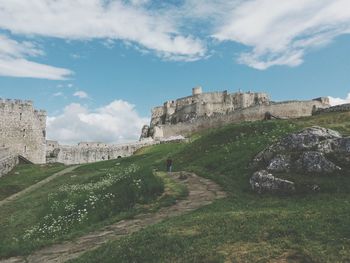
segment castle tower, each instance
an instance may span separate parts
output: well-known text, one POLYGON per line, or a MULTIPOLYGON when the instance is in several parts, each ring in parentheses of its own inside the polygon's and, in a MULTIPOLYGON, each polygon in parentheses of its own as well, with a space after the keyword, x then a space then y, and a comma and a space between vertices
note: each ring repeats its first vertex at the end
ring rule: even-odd
POLYGON ((202 94, 202 87, 200 86, 198 86, 192 89, 192 95, 194 96, 202 94))
POLYGON ((46 147, 46 112, 44 111, 34 109, 32 101, 10 100, 6 100, 0 99, 0 147, 7 147, 13 155, 20 155, 32 162, 40 164, 45 163, 46 147))

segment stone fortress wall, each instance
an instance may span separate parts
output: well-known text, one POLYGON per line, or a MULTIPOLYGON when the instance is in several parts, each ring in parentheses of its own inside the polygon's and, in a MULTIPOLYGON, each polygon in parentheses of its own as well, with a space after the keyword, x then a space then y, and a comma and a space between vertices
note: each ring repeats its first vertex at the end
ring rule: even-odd
POLYGON ((151 137, 157 139, 180 135, 186 136, 195 132, 232 123, 236 123, 244 121, 254 121, 266 119, 266 114, 279 118, 296 118, 310 116, 319 109, 329 108, 329 98, 319 98, 307 101, 299 101, 271 102, 267 93, 255 93, 249 92, 245 93, 239 92, 230 94, 225 91, 221 92, 203 93, 201 88, 197 87, 192 90, 192 95, 178 100, 165 102, 163 106, 156 107, 152 111, 151 125, 143 127, 141 138, 151 137))
POLYGON ((218 92, 203 93, 201 87, 197 87, 192 90, 192 95, 172 101, 167 101, 161 106, 153 108, 150 125, 145 125, 142 130, 140 141, 117 145, 111 145, 100 142, 82 142, 74 146, 61 145, 56 141, 50 140, 46 141, 46 112, 35 110, 31 101, 9 100, 0 100, 0 176, 10 170, 18 163, 19 157, 23 157, 31 162, 40 164, 45 163, 59 162, 69 165, 95 162, 129 156, 133 154, 139 149, 146 146, 173 141, 182 141, 184 136, 189 135, 195 132, 236 122, 262 120, 267 116, 281 118, 295 118, 309 116, 323 112, 349 109, 350 105, 339 108, 330 108, 328 98, 322 98, 306 101, 290 101, 277 103, 270 101, 268 94, 251 92, 244 93, 240 92, 230 94, 226 91, 218 92))
POLYGON ((313 113, 313 115, 323 114, 323 113, 340 112, 349 112, 350 110, 350 103, 346 104, 344 104, 331 107, 327 108, 322 108, 316 109, 313 113))
POLYGON ((136 151, 143 147, 160 143, 152 140, 147 140, 139 141, 131 143, 123 144, 107 144, 99 142, 81 142, 77 145, 73 146, 63 145, 59 145, 58 142, 49 140, 51 141, 47 141, 47 162, 52 163, 56 162, 63 163, 67 165, 76 164, 90 163, 113 159, 116 159, 133 155, 136 151))
POLYGON ((237 92, 239 93, 230 94, 226 91, 222 92, 217 92, 203 93, 201 87, 197 87, 192 89, 192 96, 181 98, 174 101, 166 101, 163 106, 156 107, 152 111, 151 126, 170 124, 174 124, 182 122, 188 122, 194 119, 202 117, 210 117, 216 114, 228 114, 236 110, 250 107, 254 105, 267 105, 269 102, 269 96, 265 93, 250 93, 252 92, 245 93, 237 92))
POLYGON ((10 155, 21 156, 34 163, 41 164, 46 162, 45 154, 46 152, 46 112, 41 110, 35 110, 32 101, 12 100, 8 100, 0 99, 0 147, 8 148, 10 155))
POLYGON ((19 160, 18 157, 18 156, 11 154, 10 149, 5 147, 0 147, 0 177, 1 177, 9 172, 17 165, 19 160))

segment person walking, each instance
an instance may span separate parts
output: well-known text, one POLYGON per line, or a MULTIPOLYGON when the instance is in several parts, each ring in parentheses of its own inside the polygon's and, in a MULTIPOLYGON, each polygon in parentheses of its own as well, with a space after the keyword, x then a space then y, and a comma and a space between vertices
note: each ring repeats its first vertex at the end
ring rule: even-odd
POLYGON ((171 173, 172 171, 173 160, 169 157, 168 157, 166 161, 167 171, 167 172, 171 173))

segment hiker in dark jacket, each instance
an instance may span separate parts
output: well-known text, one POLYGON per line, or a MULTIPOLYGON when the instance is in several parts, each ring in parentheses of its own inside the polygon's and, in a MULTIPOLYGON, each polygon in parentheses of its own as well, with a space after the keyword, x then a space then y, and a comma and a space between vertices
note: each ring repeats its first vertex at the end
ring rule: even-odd
POLYGON ((170 157, 166 160, 167 172, 171 173, 172 172, 172 168, 173 162, 171 158, 170 157))

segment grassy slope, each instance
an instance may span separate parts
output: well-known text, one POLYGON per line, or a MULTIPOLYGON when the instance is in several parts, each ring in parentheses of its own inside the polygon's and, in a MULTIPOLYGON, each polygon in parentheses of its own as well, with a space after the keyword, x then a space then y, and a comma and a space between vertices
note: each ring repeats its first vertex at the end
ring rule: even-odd
POLYGON ((250 191, 248 181, 253 171, 249 167, 249 163, 254 155, 265 147, 285 134, 307 126, 320 125, 338 130, 344 134, 350 135, 350 113, 324 115, 313 118, 305 118, 297 120, 247 123, 232 125, 203 134, 192 143, 172 152, 172 145, 169 145, 169 152, 175 161, 175 169, 194 171, 200 175, 214 180, 223 186, 230 196, 226 199, 218 201, 213 204, 186 215, 171 219, 134 234, 127 238, 110 243, 81 257, 76 262, 275 262, 350 262, 350 177, 345 174, 329 178, 323 177, 317 180, 321 185, 322 193, 315 194, 299 193, 293 196, 258 196, 250 191))
POLYGON ((62 164, 35 165, 24 164, 20 164, 7 175, 0 178, 0 200, 2 200, 9 196, 18 192, 44 179, 65 168, 66 167, 62 164))
MULTIPOLYGON (((154 184, 158 183, 152 173, 153 165, 171 149, 173 151, 177 148, 184 147, 178 143, 177 145, 160 145, 148 150, 148 155, 139 155, 129 158, 108 161, 85 165, 46 184, 43 188, 22 197, 8 205, 2 206, 0 216, 0 258, 4 258, 16 255, 25 255, 38 248, 59 241, 73 238, 110 223, 131 216, 136 213, 141 212, 145 209, 139 204, 136 209, 129 209, 125 207, 119 211, 116 211, 100 217, 101 211, 97 210, 89 217, 93 219, 83 224, 74 226, 67 232, 50 237, 23 240, 25 231, 42 221, 44 216, 50 213, 48 197, 51 194, 56 192, 62 185, 83 185, 92 182, 97 182, 106 175, 110 169, 115 167, 118 162, 118 168, 122 169, 128 167, 132 164, 136 163, 141 167, 139 172, 136 172, 136 177, 148 178, 145 182, 146 187, 137 193, 139 197, 137 201, 143 203, 148 203, 154 201, 154 190, 147 192, 147 189, 154 189, 154 184), (147 186, 147 183, 152 184, 147 186)), ((155 200, 152 207, 147 206, 147 209, 155 209, 160 206, 170 204, 174 201, 173 196, 168 195, 155 200)), ((125 199, 129 193, 125 193, 124 186, 129 187, 125 184, 120 184, 111 189, 117 196, 116 201, 125 200, 130 201, 129 199, 125 199)), ((165 182, 165 187, 170 187, 171 191, 175 191, 175 196, 180 196, 184 193, 182 188, 177 189, 175 185, 170 182, 165 182)), ((60 196, 59 204, 65 201, 72 196, 60 196)), ((84 196, 74 195, 73 198, 84 198, 84 196)), ((107 206, 104 211, 110 210, 107 206)))

